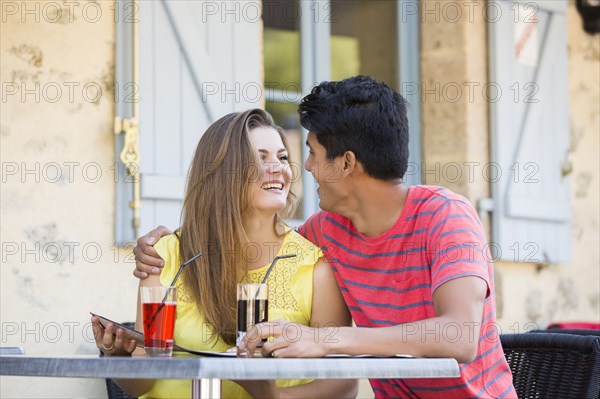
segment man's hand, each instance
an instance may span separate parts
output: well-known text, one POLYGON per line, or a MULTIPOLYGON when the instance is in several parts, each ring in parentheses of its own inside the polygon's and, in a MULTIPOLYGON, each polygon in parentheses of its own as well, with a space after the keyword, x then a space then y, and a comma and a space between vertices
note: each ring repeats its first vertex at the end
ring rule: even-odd
POLYGON ((238 348, 238 356, 250 356, 251 357, 260 341, 271 337, 268 342, 264 343, 262 349, 262 357, 296 357, 317 358, 325 356, 330 353, 329 344, 336 343, 336 337, 339 327, 335 326, 320 328, 314 328, 305 326, 292 322, 284 320, 278 320, 258 324, 248 331, 238 348))
POLYGON ((133 250, 136 262, 136 268, 133 272, 134 276, 142 280, 146 278, 151 274, 159 275, 161 271, 161 269, 164 265, 164 261, 152 246, 157 243, 162 236, 173 234, 169 229, 162 225, 157 227, 144 236, 137 239, 137 244, 133 250))

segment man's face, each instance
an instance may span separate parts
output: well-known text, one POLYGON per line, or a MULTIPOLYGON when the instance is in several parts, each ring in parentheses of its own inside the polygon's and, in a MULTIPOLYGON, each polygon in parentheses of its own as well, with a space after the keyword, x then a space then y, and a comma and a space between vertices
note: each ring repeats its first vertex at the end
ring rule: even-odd
POLYGON ((319 197, 319 207, 324 210, 329 211, 335 211, 335 209, 341 202, 345 198, 342 171, 343 160, 339 157, 329 161, 326 156, 326 149, 318 141, 314 133, 309 131, 306 144, 309 148, 309 155, 304 164, 305 169, 313 175, 318 186, 317 192, 319 197))

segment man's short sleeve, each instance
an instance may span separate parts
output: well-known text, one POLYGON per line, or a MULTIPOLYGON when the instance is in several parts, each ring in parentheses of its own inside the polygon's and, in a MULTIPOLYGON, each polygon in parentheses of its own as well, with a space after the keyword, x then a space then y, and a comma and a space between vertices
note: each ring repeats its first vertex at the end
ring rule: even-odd
POLYGON ((485 281, 488 287, 487 297, 490 293, 490 274, 491 270, 489 250, 481 224, 476 212, 467 200, 461 199, 447 199, 442 202, 437 200, 436 208, 428 229, 427 250, 428 262, 431 266, 431 272, 432 292, 444 283, 457 278, 469 276, 479 277, 485 281))

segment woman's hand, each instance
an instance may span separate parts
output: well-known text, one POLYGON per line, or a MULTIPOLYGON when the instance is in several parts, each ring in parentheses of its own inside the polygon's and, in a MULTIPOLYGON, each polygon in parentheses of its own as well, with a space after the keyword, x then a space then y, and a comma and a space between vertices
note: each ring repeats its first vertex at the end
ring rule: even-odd
POLYGON ((99 319, 93 316, 91 319, 94 335, 97 347, 107 356, 130 356, 132 352, 136 349, 136 340, 125 338, 126 331, 113 325, 112 323, 108 323, 105 330, 100 323, 99 319))

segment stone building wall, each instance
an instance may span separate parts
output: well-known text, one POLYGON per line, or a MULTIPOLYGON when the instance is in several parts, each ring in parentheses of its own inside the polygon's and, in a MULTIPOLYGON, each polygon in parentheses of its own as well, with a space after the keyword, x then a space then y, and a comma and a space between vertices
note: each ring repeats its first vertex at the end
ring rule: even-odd
MULTIPOLYGON (((0 198, 2 260, 0 272, 0 314, 3 346, 22 346, 29 355, 43 355, 97 353, 89 323, 89 312, 94 311, 121 320, 131 320, 134 315, 137 281, 131 276, 132 264, 124 262, 127 253, 114 246, 114 139, 113 129, 114 19, 111 2, 97 1, 54 2, 50 1, 2 1, 0 6, 2 12, 0 30, 0 78, 2 86, 0 120, 2 178, 0 198)), ((34 379, 19 377, 1 377, 0 396, 6 398, 102 397, 106 395, 102 380, 76 379, 34 379)))

